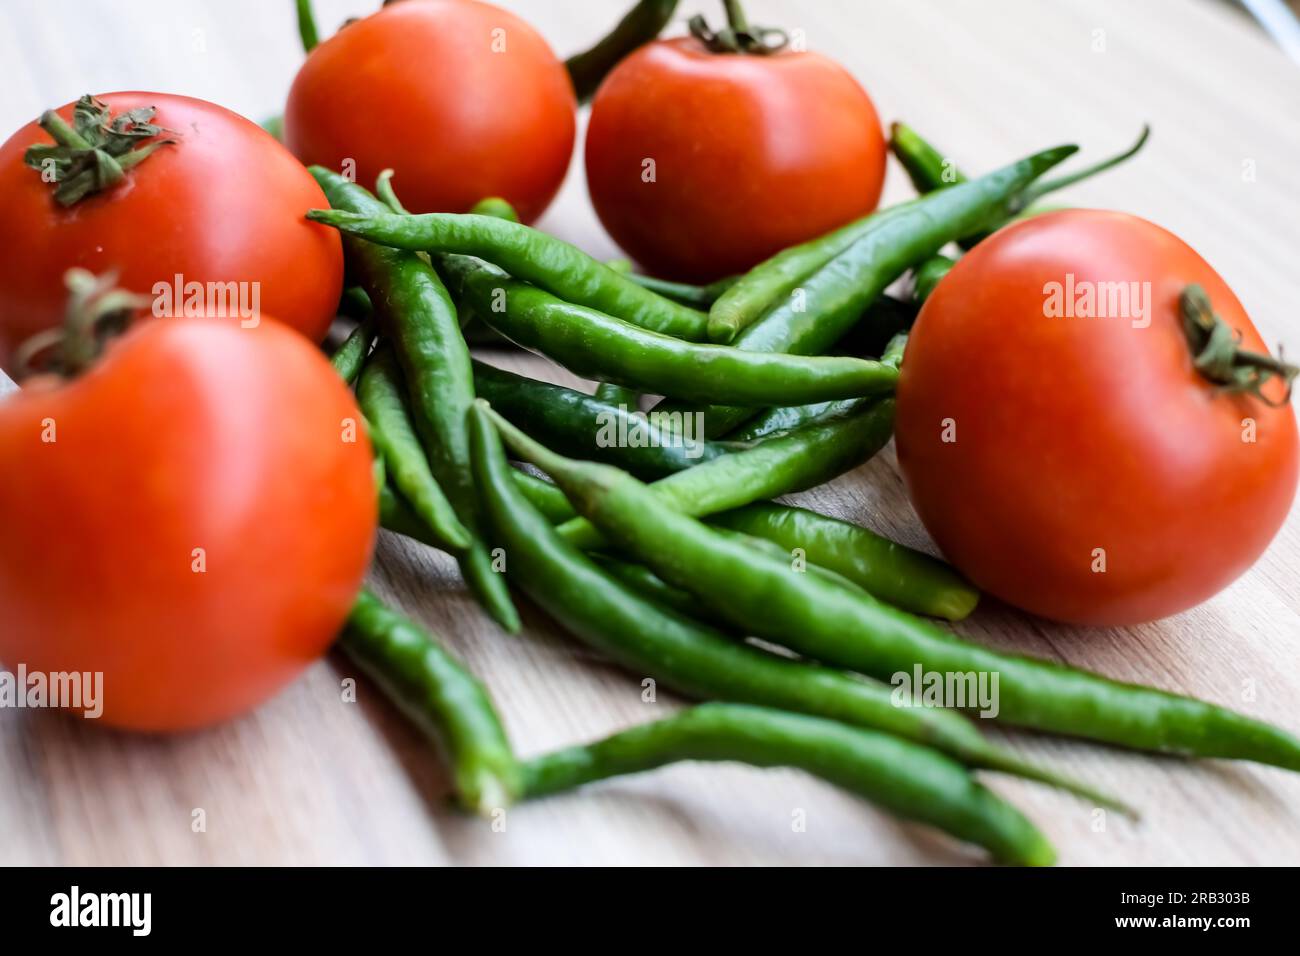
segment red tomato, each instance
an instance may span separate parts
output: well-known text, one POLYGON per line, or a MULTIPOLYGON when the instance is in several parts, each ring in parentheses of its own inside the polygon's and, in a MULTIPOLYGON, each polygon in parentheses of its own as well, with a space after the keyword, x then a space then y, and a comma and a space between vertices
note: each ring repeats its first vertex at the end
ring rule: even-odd
POLYGON ((350 392, 317 349, 273 321, 243 330, 223 319, 187 318, 143 322, 112 345, 99 363, 68 384, 45 378, 0 402, 0 457, 7 465, 0 495, 0 659, 12 673, 21 663, 31 672, 103 672, 104 723, 151 732, 195 728, 243 713, 268 697, 320 655, 335 638, 359 589, 370 557, 377 519, 370 447, 350 392))
POLYGON ((303 162, 343 170, 346 160, 355 163, 355 180, 369 187, 386 167, 395 169, 394 184, 405 206, 416 212, 464 212, 483 197, 500 196, 511 202, 525 222, 538 218, 561 187, 572 153, 576 104, 568 73, 540 35, 512 13, 474 0, 404 0, 346 27, 311 51, 290 89, 284 120, 284 141, 303 162))
MULTIPOLYGON (((27 147, 52 140, 35 122, 23 127, 0 148, 0 194, 5 200, 0 222, 0 366, 9 369, 13 350, 33 333, 61 324, 65 304, 64 271, 77 266, 101 275, 116 270, 121 287, 150 294, 158 282, 174 288, 177 274, 187 283, 244 282, 244 302, 283 321, 319 343, 335 315, 344 273, 338 232, 304 220, 306 210, 329 205, 313 178, 271 135, 241 116, 206 101, 168 94, 125 92, 97 96, 117 114, 133 108, 158 107, 154 121, 179 142, 160 147, 126 174, 126 180, 64 208, 55 201, 51 184, 22 160, 27 147)), ((69 120, 71 103, 57 111, 69 120)))
POLYGON ((817 54, 784 51, 770 55, 715 53, 693 37, 649 43, 614 68, 594 97, 586 141, 586 171, 591 200, 605 228, 619 245, 652 273, 675 279, 705 281, 744 271, 786 246, 810 239, 872 211, 880 200, 887 148, 875 107, 861 86, 836 62, 817 54))
MULTIPOLYGON (((1225 281, 1182 240, 1145 220, 1115 212, 1073 210, 1038 216, 998 232, 960 260, 929 297, 910 336, 898 389, 897 454, 917 511, 942 551, 976 584, 1003 600, 1046 617, 1087 624, 1132 624, 1173 614, 1205 600, 1239 576, 1260 556, 1283 522, 1297 487, 1298 460, 1296 420, 1289 406, 1273 408, 1253 396, 1222 393, 1194 368, 1178 300, 1186 285, 1199 284, 1247 350, 1266 352, 1264 343, 1225 281)), ((1275 378, 1264 390, 1275 401, 1284 392, 1275 378)))

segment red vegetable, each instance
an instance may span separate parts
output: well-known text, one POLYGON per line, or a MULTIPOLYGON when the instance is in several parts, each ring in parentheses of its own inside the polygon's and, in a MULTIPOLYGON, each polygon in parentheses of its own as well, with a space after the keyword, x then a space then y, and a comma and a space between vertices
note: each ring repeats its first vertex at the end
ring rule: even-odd
POLYGON ((392 167, 403 203, 414 212, 464 212, 483 197, 500 196, 509 201, 526 223, 538 218, 560 188, 572 154, 576 104, 568 73, 541 36, 526 23, 507 11, 473 0, 404 0, 347 26, 312 50, 291 86, 284 119, 284 141, 303 162, 346 172, 345 161, 355 163, 355 181, 370 185, 385 168, 392 167))
POLYGON ((156 732, 204 726, 249 710, 294 677, 333 642, 358 592, 369 560, 378 516, 369 445, 359 412, 346 386, 317 349, 271 320, 247 330, 215 317, 142 322, 109 347, 103 358, 70 383, 44 376, 0 403, 0 458, 7 464, 0 499, 0 662, 32 672, 103 672, 103 723, 156 732))
POLYGON ((1172 615, 1210 597, 1249 568, 1276 534, 1296 492, 1298 465, 1297 430, 1284 379, 1296 371, 1271 358, 1237 298, 1214 270, 1179 238, 1146 221, 1121 213, 1073 209, 1039 216, 999 231, 961 259, 927 299, 910 337, 898 390, 896 449, 916 510, 942 550, 975 584, 1005 601, 1050 618, 1092 624, 1129 624, 1172 615), (1211 323, 1201 292, 1225 327, 1223 352, 1199 371, 1192 359, 1203 352, 1205 329, 1187 318, 1211 323), (1279 373, 1254 384, 1253 366, 1279 373))
MULTIPOLYGON (((56 187, 41 170, 23 163, 30 146, 54 141, 35 121, 23 127, 0 147, 0 195, 5 199, 0 219, 0 366, 12 371, 12 350, 37 332, 58 327, 64 316, 64 270, 77 266, 96 273, 117 272, 119 284, 137 293, 153 293, 160 282, 171 292, 162 311, 183 314, 197 282, 204 292, 194 312, 202 315, 215 299, 207 284, 234 282, 231 312, 240 317, 254 310, 275 316, 316 342, 322 340, 334 316, 342 284, 342 247, 336 231, 304 220, 306 210, 326 205, 324 195, 306 170, 272 137, 255 124, 219 106, 186 96, 126 91, 98 97, 117 119, 130 110, 157 107, 151 122, 166 129, 157 139, 171 140, 125 170, 124 179, 65 205, 56 198, 56 187), (175 295, 179 274, 181 301, 175 295)), ((64 122, 72 122, 72 103, 57 110, 64 122)))
POLYGON ((649 43, 618 65, 599 89, 593 102, 586 144, 586 173, 592 202, 610 236, 651 273, 674 279, 704 281, 742 272, 785 247, 814 237, 874 210, 881 196, 886 158, 885 141, 873 103, 855 79, 833 60, 811 52, 716 53, 694 36, 649 43))

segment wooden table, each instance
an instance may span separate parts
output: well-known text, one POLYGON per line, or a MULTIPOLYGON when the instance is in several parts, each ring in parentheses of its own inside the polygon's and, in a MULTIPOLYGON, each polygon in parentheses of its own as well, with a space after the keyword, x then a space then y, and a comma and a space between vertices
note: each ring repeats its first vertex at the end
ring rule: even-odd
MULTIPOLYGON (((445 809, 446 777, 426 745, 363 679, 356 704, 341 700, 340 681, 355 672, 347 662, 331 657, 253 715, 218 729, 175 739, 143 739, 44 713, 0 710, 0 863, 951 864, 981 857, 921 827, 906 825, 799 773, 728 766, 681 766, 512 810, 503 832, 445 809), (194 810, 204 810, 206 832, 193 832, 194 810)), ((1077 203, 1126 209, 1165 225, 1197 247, 1234 287, 1270 343, 1300 340, 1295 294, 1300 205, 1295 159, 1300 153, 1300 75, 1237 10, 1204 0, 973 3, 950 0, 751 2, 753 18, 804 29, 810 46, 844 62, 870 90, 884 119, 903 118, 956 152, 969 169, 984 169, 1054 142, 1076 141, 1093 157, 1126 145, 1144 120, 1154 123, 1153 139, 1141 159, 1072 192, 1077 203)), ((214 100, 257 119, 275 112, 301 58, 288 2, 167 0, 10 0, 0 8, 1 130, 10 131, 45 108, 89 91, 139 88, 181 92, 214 100)), ((1300 776, 1247 765, 1152 758, 1016 733, 1004 738, 1015 750, 1121 794, 1145 810, 1141 824, 1095 817, 1091 807, 1044 788, 992 777, 1057 842, 1064 864, 1300 863, 1300 776)), ((1256 569, 1206 605, 1162 623, 1127 629, 1082 629, 1047 624, 1004 609, 985 608, 958 629, 978 640, 1201 696, 1300 730, 1300 523, 1294 515, 1256 569)), ((519 751, 530 754, 663 715, 678 704, 662 692, 656 705, 641 702, 640 675, 621 673, 576 645, 534 608, 524 607, 525 633, 503 636, 466 598, 449 559, 384 534, 375 560, 374 587, 434 629, 489 684, 519 751)), ((799 500, 921 546, 929 544, 906 500, 891 452, 799 500)), ((624 3, 506 0, 566 54, 591 40, 624 3)), ((542 225, 601 257, 616 252, 587 205, 579 162, 542 225)), ((321 1, 318 6, 324 30, 375 4, 321 1)), ((909 194, 903 175, 892 169, 886 201, 909 194)), ((529 371, 563 378, 539 360, 527 359, 529 371)))

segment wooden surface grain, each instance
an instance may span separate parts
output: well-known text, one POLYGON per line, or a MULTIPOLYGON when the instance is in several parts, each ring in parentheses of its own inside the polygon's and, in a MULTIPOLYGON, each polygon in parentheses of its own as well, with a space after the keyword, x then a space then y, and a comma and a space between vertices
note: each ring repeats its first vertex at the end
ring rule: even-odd
MULTIPOLYGON (((0 864, 400 863, 585 864, 940 864, 976 862, 981 856, 923 828, 904 824, 803 774, 729 766, 680 766, 511 810, 502 829, 446 810, 446 778, 426 745, 362 678, 356 703, 343 700, 341 681, 356 674, 347 661, 332 656, 251 716, 208 732, 169 739, 138 738, 37 711, 0 711, 0 864)), ((844 62, 870 90, 885 121, 904 118, 977 171, 1054 142, 1075 141, 1094 157, 1128 144, 1143 121, 1153 123, 1153 138, 1142 158, 1069 194, 1076 203, 1129 210, 1166 226, 1193 244, 1231 283, 1269 342, 1300 342, 1295 296, 1300 217, 1294 158, 1300 154, 1300 73, 1236 9, 1206 0, 1127 2, 750 0, 752 19, 804 30, 809 46, 844 62)), ((0 9, 1 131, 82 93, 135 88, 201 95, 257 119, 276 112, 301 57, 288 1, 8 0, 0 9)), ((1161 759, 1025 734, 998 735, 1024 754, 1120 794, 1145 811, 1140 823, 1100 818, 1085 803, 1017 780, 989 776, 992 787, 1014 799, 1055 840, 1064 864, 1294 864, 1300 861, 1300 776, 1247 765, 1161 759)), ((1043 623, 990 603, 957 629, 975 640, 1089 667, 1113 676, 1201 696, 1300 730, 1300 521, 1293 516, 1257 567, 1214 600, 1176 618, 1137 628, 1085 629, 1043 623)), ((678 704, 668 693, 643 703, 640 676, 614 669, 574 643, 526 603, 524 635, 511 638, 496 630, 466 597, 449 559, 384 533, 377 551, 372 585, 438 633, 490 686, 518 750, 527 755, 663 715, 678 704)), ((797 500, 916 545, 930 546, 905 496, 891 451, 868 465, 797 500)), ((563 56, 595 38, 625 3, 502 0, 537 26, 563 56)), ((587 205, 579 161, 542 225, 600 257, 616 253, 587 205)), ((318 2, 324 32, 373 2, 318 2)), ((503 357, 533 374, 568 380, 542 360, 503 357)), ((905 178, 892 167, 885 201, 907 196, 905 178)))

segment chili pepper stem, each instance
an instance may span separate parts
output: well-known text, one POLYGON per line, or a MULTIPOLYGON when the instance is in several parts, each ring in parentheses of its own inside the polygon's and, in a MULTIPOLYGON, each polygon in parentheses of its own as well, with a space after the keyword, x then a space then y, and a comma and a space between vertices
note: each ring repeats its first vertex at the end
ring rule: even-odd
POLYGON ((376 196, 388 206, 396 215, 410 215, 397 196, 391 182, 395 172, 393 168, 386 168, 377 175, 375 191, 376 196))
POLYGON ((304 53, 310 54, 320 41, 311 0, 296 0, 297 24, 304 53))
POLYGON ((1017 205, 1020 209, 1024 209, 1043 196, 1074 184, 1117 166, 1136 155, 1144 146, 1150 136, 1151 128, 1149 124, 1144 124, 1138 138, 1127 150, 1077 171, 1046 181, 1036 183, 1025 190, 1018 199, 1017 205))
POLYGON ((577 480, 579 473, 584 480, 594 480, 606 467, 580 463, 555 453, 530 437, 492 409, 489 403, 482 399, 477 399, 476 403, 485 411, 508 447, 522 458, 535 465, 551 476, 569 476, 577 480))

